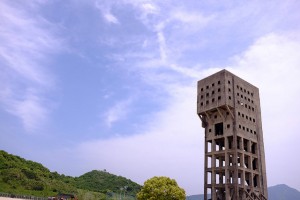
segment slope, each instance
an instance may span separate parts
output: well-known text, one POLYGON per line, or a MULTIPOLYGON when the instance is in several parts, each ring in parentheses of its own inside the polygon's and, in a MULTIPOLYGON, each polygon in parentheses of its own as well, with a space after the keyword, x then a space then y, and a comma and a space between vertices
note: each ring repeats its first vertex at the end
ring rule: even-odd
POLYGON ((113 196, 113 193, 118 193, 122 192, 128 195, 135 196, 141 186, 123 177, 114 175, 107 172, 94 170, 79 177, 74 177, 62 175, 56 172, 52 172, 41 164, 33 161, 27 160, 18 156, 12 155, 0 149, 0 192, 5 193, 30 195, 47 197, 48 196, 55 196, 59 193, 71 193, 83 197, 80 199, 85 199, 84 196, 89 196, 89 199, 104 199, 110 196, 113 196))

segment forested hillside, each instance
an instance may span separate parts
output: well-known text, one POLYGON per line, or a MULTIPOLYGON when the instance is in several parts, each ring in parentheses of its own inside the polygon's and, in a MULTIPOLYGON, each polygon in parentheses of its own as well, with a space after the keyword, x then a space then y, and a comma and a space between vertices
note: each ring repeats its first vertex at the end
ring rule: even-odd
POLYGON ((115 193, 121 193, 124 195, 128 195, 135 196, 140 189, 141 186, 123 177, 114 175, 107 172, 94 170, 79 177, 74 177, 62 175, 56 172, 52 172, 48 169, 39 163, 23 159, 21 157, 9 154, 7 152, 0 150, 0 192, 15 194, 19 194, 39 196, 55 196, 60 193, 70 193, 82 197, 79 199, 86 199, 85 197, 90 197, 87 199, 104 199, 108 197, 112 197, 115 193))

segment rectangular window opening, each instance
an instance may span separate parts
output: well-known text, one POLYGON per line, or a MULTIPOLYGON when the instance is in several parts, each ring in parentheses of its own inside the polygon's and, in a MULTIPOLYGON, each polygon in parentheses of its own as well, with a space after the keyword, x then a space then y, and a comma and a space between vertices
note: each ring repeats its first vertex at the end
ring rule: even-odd
POLYGON ((221 135, 223 135, 224 130, 223 129, 223 123, 218 123, 216 124, 215 125, 215 134, 216 136, 221 135))
POLYGON ((211 152, 212 150, 212 141, 208 141, 207 144, 207 152, 211 152))
POLYGON ((219 179, 220 181, 220 177, 218 173, 216 173, 216 184, 219 184, 220 183, 219 179))
POLYGON ((251 148, 251 150, 252 154, 256 154, 257 148, 257 144, 256 143, 252 143, 251 148))
POLYGON ((216 159, 216 166, 214 167, 220 167, 220 161, 218 157, 216 159))
MULTIPOLYGON (((211 184, 211 180, 212 174, 211 172, 207 172, 207 184, 211 184)), ((210 192, 212 192, 211 191, 209 187, 208 190, 210 190, 210 192)), ((208 195, 209 194, 210 194, 209 192, 208 195)))
POLYGON ((207 159, 207 167, 210 168, 212 167, 212 158, 208 156, 207 159))
POLYGON ((257 164, 257 159, 255 157, 252 162, 252 168, 253 170, 257 170, 258 169, 257 164))

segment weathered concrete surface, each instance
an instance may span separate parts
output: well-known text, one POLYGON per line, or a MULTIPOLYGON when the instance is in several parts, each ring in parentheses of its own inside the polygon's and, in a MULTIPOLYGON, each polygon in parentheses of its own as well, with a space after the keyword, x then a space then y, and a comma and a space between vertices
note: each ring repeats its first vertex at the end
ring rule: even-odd
POLYGON ((267 200, 267 185, 264 147, 259 93, 259 89, 251 84, 238 77, 226 70, 223 70, 210 76, 198 81, 197 109, 197 113, 202 122, 202 126, 205 130, 204 190, 204 200, 211 199, 207 195, 212 193, 211 200, 244 200, 248 199, 257 200, 267 200))

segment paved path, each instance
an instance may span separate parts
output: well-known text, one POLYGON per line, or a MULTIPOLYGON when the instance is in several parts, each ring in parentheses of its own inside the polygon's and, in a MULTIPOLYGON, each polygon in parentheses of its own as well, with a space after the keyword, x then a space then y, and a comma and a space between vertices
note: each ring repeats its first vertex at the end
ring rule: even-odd
POLYGON ((0 200, 22 200, 24 199, 15 198, 1 197, 0 196, 0 200))

